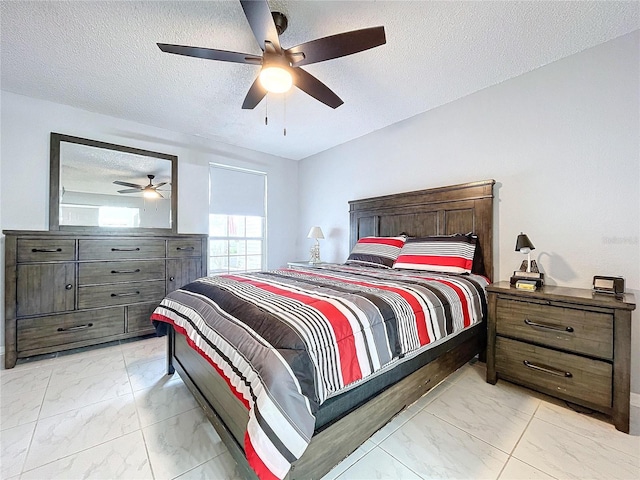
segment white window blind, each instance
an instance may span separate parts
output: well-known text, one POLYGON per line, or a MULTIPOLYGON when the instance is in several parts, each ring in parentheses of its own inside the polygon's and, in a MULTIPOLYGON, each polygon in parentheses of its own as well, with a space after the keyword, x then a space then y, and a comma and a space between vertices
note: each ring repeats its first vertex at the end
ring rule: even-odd
POLYGON ((266 173, 238 169, 212 164, 210 172, 210 214, 217 214, 265 217, 266 173))
POLYGON ((266 262, 266 173, 250 171, 212 164, 210 168, 210 203, 209 226, 209 275, 264 270, 266 262))

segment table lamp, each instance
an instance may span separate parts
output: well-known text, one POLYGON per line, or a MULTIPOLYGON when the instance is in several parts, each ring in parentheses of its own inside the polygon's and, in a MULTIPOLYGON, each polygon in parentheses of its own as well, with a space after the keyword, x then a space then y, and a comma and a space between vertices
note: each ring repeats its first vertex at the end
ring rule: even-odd
POLYGON ((315 239, 316 244, 312 246, 310 250, 311 254, 311 258, 309 263, 312 264, 320 263, 320 256, 319 239, 324 239, 323 232, 319 226, 313 226, 310 230, 308 234, 308 238, 315 239))

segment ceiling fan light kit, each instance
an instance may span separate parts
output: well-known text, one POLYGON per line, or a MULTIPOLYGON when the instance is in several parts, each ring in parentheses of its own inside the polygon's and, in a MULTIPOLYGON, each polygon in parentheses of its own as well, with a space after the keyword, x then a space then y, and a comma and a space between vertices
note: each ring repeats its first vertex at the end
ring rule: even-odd
POLYGON ((128 187, 130 188, 117 191, 121 194, 138 193, 142 193, 145 198, 153 199, 160 198, 164 198, 162 194, 157 191, 158 188, 167 184, 169 182, 162 182, 155 185, 154 186, 152 182, 156 175, 148 174, 149 182, 148 186, 135 184, 128 182, 118 181, 114 181, 113 184, 128 187))
POLYGON ((253 65, 262 65, 261 71, 249 89, 242 106, 243 109, 254 109, 268 93, 286 93, 293 85, 317 100, 334 109, 345 103, 336 94, 319 80, 299 67, 349 55, 377 47, 386 43, 384 27, 380 26, 351 31, 314 40, 286 49, 281 48, 279 37, 287 28, 288 21, 285 15, 279 12, 271 12, 267 0, 239 0, 251 29, 262 51, 262 56, 214 49, 159 43, 157 44, 162 52, 199 58, 253 65))

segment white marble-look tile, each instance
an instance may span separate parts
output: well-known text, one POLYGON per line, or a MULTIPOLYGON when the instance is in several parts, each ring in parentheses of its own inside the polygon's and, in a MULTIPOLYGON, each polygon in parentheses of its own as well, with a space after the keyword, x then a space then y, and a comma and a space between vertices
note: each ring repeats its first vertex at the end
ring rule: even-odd
POLYGON ((54 416, 39 420, 35 430, 25 465, 25 469, 32 469, 102 443, 132 432, 140 428, 132 394, 90 405, 54 416))
POLYGON ((99 375, 88 377, 60 381, 50 385, 45 394, 40 418, 56 415, 63 412, 77 409, 95 403, 132 393, 128 376, 125 369, 107 371, 99 375))
POLYGON ((173 377, 165 377, 162 382, 155 385, 151 388, 134 392, 135 399, 141 426, 145 427, 198 407, 198 404, 192 394, 177 375, 173 377))
POLYGON ((511 408, 527 414, 533 414, 541 402, 540 397, 547 397, 525 388, 500 379, 495 385, 486 382, 486 369, 478 367, 474 368, 467 368, 462 376, 461 375, 456 384, 463 388, 467 389, 469 395, 483 395, 511 408))
POLYGON ((440 395, 454 384, 446 380, 441 382, 435 387, 430 390, 424 395, 411 405, 397 415, 389 422, 369 438, 373 443, 377 445, 408 421, 415 415, 440 396, 440 395))
POLYGON ((135 361, 127 365, 127 370, 133 391, 145 389, 161 383, 165 381, 165 377, 171 378, 178 375, 168 376, 167 373, 166 359, 161 358, 144 362, 140 360, 135 361))
POLYGON ((499 480, 553 480, 555 478, 515 458, 511 457, 500 475, 499 480))
POLYGON ((167 336, 163 337, 154 337, 122 345, 122 350, 127 366, 137 361, 147 361, 159 359, 166 359, 167 347, 167 336))
POLYGON ((38 417, 43 400, 46 388, 42 388, 23 393, 2 396, 0 400, 0 430, 4 430, 10 428, 20 425, 36 421, 38 417))
POLYGON ((338 464, 323 477, 322 480, 333 480, 337 478, 353 465, 361 459, 376 446, 371 440, 367 440, 350 455, 338 464))
POLYGON ((141 431, 136 431, 80 452, 63 458, 26 472, 21 476, 21 480, 59 479, 61 480, 78 479, 109 480, 114 479, 129 479, 144 480, 153 478, 149 463, 144 446, 144 441, 141 431))
POLYGON ((496 400, 469 392, 462 380, 442 394, 425 408, 426 411, 503 451, 507 453, 511 452, 528 424, 531 416, 503 405, 496 400))
POLYGON ((227 449, 200 408, 196 408, 191 410, 144 428, 143 433, 155 478, 163 479, 176 477, 217 456, 227 449))
POLYGON ((420 476, 379 447, 376 447, 368 453, 345 472, 337 478, 340 480, 359 480, 382 479, 395 480, 412 479, 421 480, 420 476))
POLYGON ((174 480, 243 480, 244 478, 239 471, 236 463, 228 452, 225 452, 212 459, 179 476, 174 480))
POLYGON ((77 354, 65 356, 58 358, 51 376, 51 384, 53 385, 92 376, 97 376, 109 371, 122 370, 125 368, 124 359, 121 351, 119 347, 114 347, 103 350, 101 349, 93 352, 90 356, 84 352, 77 354))
POLYGON ((640 456, 631 456, 613 448, 541 420, 535 417, 529 425, 513 453, 514 457, 557 478, 567 479, 623 479, 640 478, 640 456))
POLYGON ((597 414, 592 415, 582 414, 574 411, 567 407, 547 403, 543 402, 535 415, 535 417, 570 431, 589 438, 597 442, 631 455, 640 456, 640 437, 634 435, 630 435, 619 431, 610 423, 604 420, 604 417, 597 414))
POLYGON ((45 388, 48 386, 52 370, 51 366, 28 367, 22 366, 17 366, 12 369, 0 371, 0 398, 2 398, 45 388))
POLYGON ((16 427, 4 430, 0 434, 0 478, 7 478, 20 474, 27 454, 36 423, 33 423, 21 425, 16 427))
POLYGON ((450 478, 467 479, 496 478, 507 460, 509 455, 423 410, 379 445, 384 450, 415 472, 426 478, 450 478))

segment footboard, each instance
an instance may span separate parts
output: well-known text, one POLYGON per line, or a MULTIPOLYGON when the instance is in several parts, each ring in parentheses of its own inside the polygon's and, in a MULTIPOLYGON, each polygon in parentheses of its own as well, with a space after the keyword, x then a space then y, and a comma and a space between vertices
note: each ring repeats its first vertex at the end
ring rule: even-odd
MULTIPOLYGON (((311 442, 302 457, 294 463, 286 478, 290 480, 320 478, 349 455, 400 412, 484 349, 484 336, 478 333, 395 384, 364 404, 314 435, 311 442)), ((168 343, 169 371, 176 370, 199 403, 236 462, 242 475, 248 479, 257 479, 256 475, 247 463, 244 452, 244 434, 248 420, 248 410, 231 392, 225 381, 206 360, 188 345, 183 335, 176 335, 171 328, 168 343)))

